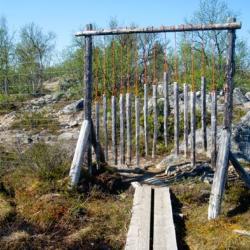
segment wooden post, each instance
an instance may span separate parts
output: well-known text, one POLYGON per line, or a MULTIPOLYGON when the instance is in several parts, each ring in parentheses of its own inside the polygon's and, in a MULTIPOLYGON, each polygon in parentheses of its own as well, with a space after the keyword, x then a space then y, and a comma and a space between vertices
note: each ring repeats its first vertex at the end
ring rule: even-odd
POLYGON ((204 151, 207 151, 207 136, 206 119, 206 115, 207 117, 206 110, 206 79, 203 75, 201 78, 201 115, 202 133, 202 143, 204 151))
POLYGON ((97 145, 96 159, 97 163, 97 170, 99 170, 100 166, 100 147, 99 149, 100 144, 100 140, 99 125, 100 121, 99 120, 100 111, 99 113, 99 103, 97 100, 95 103, 95 112, 96 118, 95 122, 96 120, 95 129, 95 134, 97 145))
POLYGON ((145 150, 145 156, 149 155, 148 154, 148 94, 147 85, 148 84, 144 83, 144 134, 145 150))
MULTIPOLYGON (((224 192, 226 178, 227 176, 228 165, 231 140, 231 125, 232 121, 233 101, 233 78, 235 71, 235 58, 234 60, 235 52, 235 43, 236 35, 234 29, 229 29, 227 37, 228 42, 227 55, 226 79, 226 83, 224 88, 225 94, 225 102, 223 128, 221 136, 220 146, 218 152, 216 165, 216 169, 212 186, 209 204, 208 213, 208 219, 214 219, 219 215, 221 207, 221 203, 224 192)), ((234 21, 237 19, 232 19, 229 21, 234 21)))
POLYGON ((127 133, 127 156, 128 164, 131 164, 132 158, 132 133, 131 128, 132 130, 131 121, 132 120, 131 113, 131 95, 130 93, 126 93, 126 115, 127 133))
POLYGON ((125 148, 124 131, 124 118, 125 114, 124 109, 124 96, 121 92, 120 97, 120 103, 119 101, 120 107, 120 162, 121 164, 125 164, 125 148))
MULTIPOLYGON (((92 37, 93 36, 89 35, 85 37, 85 54, 84 52, 85 60, 84 80, 85 86, 85 96, 84 100, 85 110, 85 119, 89 121, 90 124, 92 120, 92 48, 92 37)), ((91 146, 92 138, 92 133, 90 130, 89 139, 87 145, 88 145, 87 154, 87 164, 88 170, 90 175, 92 175, 92 150, 91 146)), ((86 30, 92 30, 92 25, 90 24, 86 26, 86 30)))
POLYGON ((108 161, 108 135, 107 118, 107 98, 105 94, 103 96, 103 120, 104 136, 104 148, 105 160, 108 161))
POLYGON ((174 82, 174 139, 175 151, 175 155, 178 156, 179 154, 179 90, 178 83, 176 82, 174 82))
POLYGON ((168 76, 167 72, 164 72, 164 81, 163 85, 164 97, 164 138, 165 146, 167 146, 168 142, 168 118, 169 104, 168 87, 168 76))
POLYGON ((192 90, 191 93, 191 110, 190 108, 191 114, 191 163, 193 167, 195 166, 196 162, 196 92, 192 90))
POLYGON ((186 158, 187 158, 188 148, 188 140, 189 128, 188 113, 189 115, 188 108, 188 88, 189 90, 188 85, 187 83, 184 83, 184 153, 186 158))
POLYGON ((214 89, 211 93, 211 165, 214 170, 216 167, 217 149, 217 91, 215 90, 214 89))
POLYGON ((117 165, 117 138, 116 121, 117 117, 116 102, 116 96, 112 96, 111 99, 112 116, 112 152, 114 164, 117 165))
POLYGON ((135 96, 135 134, 136 144, 135 142, 136 146, 136 166, 139 167, 140 155, 140 106, 139 97, 137 96, 135 96))
POLYGON ((91 125, 89 121, 88 120, 84 120, 84 121, 81 128, 76 147, 73 160, 71 166, 69 175, 70 179, 70 188, 77 185, 79 181, 80 176, 80 172, 83 162, 84 154, 89 147, 89 136, 91 129, 91 125))
POLYGON ((157 102, 157 85, 155 84, 153 84, 153 108, 154 122, 154 126, 153 141, 152 154, 152 158, 155 158, 156 150, 157 139, 158 125, 158 119, 157 102))

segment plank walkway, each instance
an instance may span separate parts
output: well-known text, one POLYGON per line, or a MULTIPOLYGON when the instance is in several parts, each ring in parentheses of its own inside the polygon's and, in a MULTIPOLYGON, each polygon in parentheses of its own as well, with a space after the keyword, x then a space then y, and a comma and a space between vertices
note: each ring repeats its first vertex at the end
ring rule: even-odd
POLYGON ((153 189, 152 187, 144 185, 137 187, 135 191, 132 212, 132 216, 127 237, 125 249, 128 250, 173 250, 177 249, 177 246, 175 230, 173 219, 169 188, 167 187, 157 188, 153 189))

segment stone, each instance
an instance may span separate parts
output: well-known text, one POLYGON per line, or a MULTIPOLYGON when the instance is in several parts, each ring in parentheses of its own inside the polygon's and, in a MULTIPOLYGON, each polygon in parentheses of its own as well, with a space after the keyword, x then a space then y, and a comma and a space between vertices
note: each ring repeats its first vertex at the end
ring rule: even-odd
POLYGON ((77 140, 78 138, 79 132, 65 132, 61 134, 58 136, 58 141, 64 141, 73 140, 77 140))
POLYGON ((78 112, 84 109, 84 101, 85 100, 81 99, 68 105, 63 108, 62 113, 68 114, 71 113, 78 112))
POLYGON ((240 88, 235 88, 233 92, 233 101, 234 105, 243 105, 244 103, 249 101, 249 99, 245 96, 240 88))
POLYGON ((250 92, 247 92, 245 95, 246 99, 247 97, 250 102, 250 92))

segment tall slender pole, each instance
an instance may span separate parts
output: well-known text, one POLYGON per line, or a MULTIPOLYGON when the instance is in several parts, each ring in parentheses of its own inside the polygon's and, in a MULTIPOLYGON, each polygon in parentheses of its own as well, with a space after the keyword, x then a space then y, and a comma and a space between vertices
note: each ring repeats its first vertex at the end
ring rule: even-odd
MULTIPOLYGON (((214 219, 219 215, 221 207, 222 198, 224 193, 225 185, 227 174, 230 148, 231 144, 231 125, 232 121, 233 101, 233 79, 235 71, 235 43, 236 35, 234 29, 228 30, 227 40, 228 44, 227 53, 226 81, 224 88, 225 93, 224 110, 223 131, 222 129, 220 145, 218 152, 216 166, 216 170, 214 176, 211 192, 208 211, 208 219, 214 219)), ((229 21, 234 22, 237 20, 234 18, 229 21)))
POLYGON ((121 164, 125 164, 125 147, 124 132, 125 128, 124 123, 125 112, 124 111, 124 96, 122 92, 120 95, 119 106, 120 104, 120 162, 121 164))
MULTIPOLYGON (((92 121, 92 49, 93 51, 92 44, 92 37, 90 34, 89 36, 85 36, 85 54, 84 52, 85 60, 84 80, 85 86, 85 119, 89 121, 90 125, 92 121)), ((87 163, 89 174, 92 175, 92 149, 91 145, 92 141, 92 132, 90 131, 87 146, 88 144, 87 155, 87 163)), ((86 30, 92 30, 92 26, 93 25, 89 24, 86 26, 86 30)))
POLYGON ((202 133, 202 142, 203 150, 206 151, 207 151, 207 136, 206 119, 206 79, 203 75, 201 78, 201 115, 202 133))
POLYGON ((216 167, 217 149, 217 92, 216 90, 212 90, 211 95, 211 165, 213 168, 214 170, 216 167))
POLYGON ((114 164, 117 165, 117 132, 116 123, 117 117, 116 100, 116 96, 112 96, 111 99, 112 118, 112 151, 114 164))
POLYGON ((191 114, 191 163, 193 167, 195 166, 196 162, 196 91, 191 90, 191 106, 190 110, 191 114))
POLYGON ((139 167, 140 159, 140 100, 138 96, 136 94, 135 99, 135 129, 136 149, 136 166, 139 167))
POLYGON ((148 91, 147 87, 148 89, 147 83, 144 83, 144 135, 145 151, 145 156, 149 155, 148 154, 148 91))
POLYGON ((163 76, 164 78, 163 88, 164 90, 164 138, 165 146, 169 145, 168 144, 168 112, 169 104, 168 87, 168 73, 166 72, 165 71, 163 76))
POLYGON ((175 155, 178 156, 179 154, 179 92, 178 83, 176 82, 174 82, 174 137, 175 155))
POLYGON ((155 84, 153 84, 153 104, 154 124, 153 142, 152 153, 152 158, 155 158, 156 150, 157 139, 158 129, 158 116, 157 112, 158 114, 157 107, 157 85, 155 84))
POLYGON ((97 168, 99 171, 100 167, 99 157, 100 153, 100 135, 99 131, 100 119, 100 110, 99 103, 98 99, 95 103, 95 113, 96 117, 95 132, 96 139, 97 145, 97 158, 96 156, 97 162, 97 168))
POLYGON ((127 133, 127 158, 128 164, 131 164, 132 158, 132 132, 131 134, 132 129, 131 118, 131 95, 130 93, 126 93, 126 115, 127 133))
POLYGON ((188 138, 189 128, 188 113, 189 115, 188 110, 188 84, 186 83, 184 83, 184 88, 183 86, 184 90, 184 153, 185 157, 187 157, 188 149, 188 138))

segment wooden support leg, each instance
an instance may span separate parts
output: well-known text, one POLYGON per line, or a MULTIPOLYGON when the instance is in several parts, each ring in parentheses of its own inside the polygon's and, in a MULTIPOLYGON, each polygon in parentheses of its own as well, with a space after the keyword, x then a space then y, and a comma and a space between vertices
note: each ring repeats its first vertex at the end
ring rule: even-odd
POLYGON ((140 107, 139 98, 137 95, 135 98, 135 131, 136 147, 136 166, 139 167, 140 155, 140 107))
POLYGON ((207 136, 206 119, 206 79, 203 75, 201 78, 201 105, 202 103, 201 110, 201 115, 202 133, 202 140, 203 150, 206 151, 207 151, 207 136))
POLYGON ((107 118, 107 99, 106 95, 103 95, 103 120, 104 136, 104 148, 105 160, 108 161, 108 135, 107 118))
POLYGON ((132 130, 131 121, 132 120, 131 113, 131 95, 130 93, 126 93, 126 115, 127 133, 127 158, 128 164, 131 164, 132 158, 132 133, 131 128, 132 130))
POLYGON ((174 84, 174 137, 175 151, 175 155, 178 156, 179 154, 179 89, 178 84, 176 81, 174 84))
POLYGON ((148 154, 148 95, 147 84, 144 84, 144 135, 145 151, 145 156, 149 155, 148 154))
POLYGON ((215 90, 211 92, 211 164, 212 168, 216 169, 217 148, 217 95, 216 90, 215 90))
POLYGON ((120 94, 120 103, 119 101, 120 107, 120 162, 121 164, 125 164, 125 148, 124 131, 124 118, 125 114, 124 109, 124 95, 122 94, 120 94))
POLYGON ((164 91, 164 139, 165 145, 167 148, 168 140, 168 117, 169 105, 168 88, 168 76, 167 72, 164 72, 164 81, 163 85, 164 91))
POLYGON ((184 146, 185 144, 184 149, 184 153, 186 158, 187 158, 188 146, 188 135, 189 131, 188 114, 189 114, 188 111, 188 84, 185 83, 184 86, 184 146))
POLYGON ((153 107, 154 123, 154 128, 153 141, 152 154, 152 158, 155 158, 156 150, 157 139, 158 129, 158 120, 157 103, 157 86, 155 83, 153 86, 153 107))
POLYGON ((114 96, 111 97, 112 114, 112 151, 114 164, 117 165, 117 138, 116 121, 117 116, 116 103, 116 97, 114 96))

